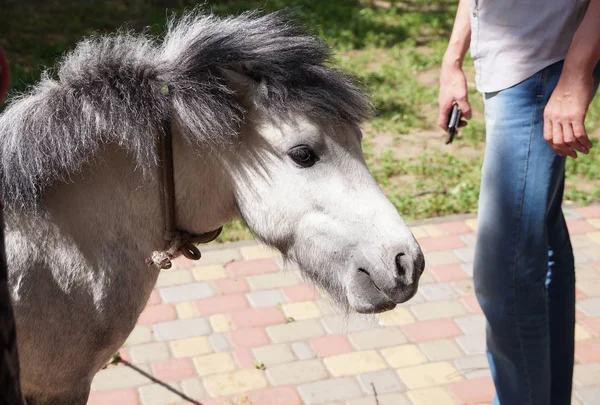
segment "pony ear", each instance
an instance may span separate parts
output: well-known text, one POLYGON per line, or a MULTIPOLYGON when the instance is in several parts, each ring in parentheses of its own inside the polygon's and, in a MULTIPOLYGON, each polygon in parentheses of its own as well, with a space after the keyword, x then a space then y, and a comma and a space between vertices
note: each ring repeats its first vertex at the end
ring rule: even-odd
POLYGON ((260 91, 261 83, 250 77, 236 70, 222 68, 224 69, 220 69, 228 85, 235 93, 237 100, 247 109, 254 107, 253 99, 256 93, 260 91))

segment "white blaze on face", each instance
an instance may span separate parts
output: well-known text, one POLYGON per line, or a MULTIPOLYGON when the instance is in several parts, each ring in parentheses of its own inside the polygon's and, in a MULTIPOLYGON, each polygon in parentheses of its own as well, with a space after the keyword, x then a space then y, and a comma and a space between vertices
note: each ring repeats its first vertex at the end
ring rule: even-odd
POLYGON ((295 121, 277 123, 264 120, 243 134, 233 167, 236 199, 241 213, 252 230, 268 243, 277 247, 299 264, 302 270, 328 290, 341 303, 349 303, 358 310, 378 310, 408 298, 414 294, 422 266, 412 263, 423 259, 417 243, 395 208, 382 193, 367 168, 360 144, 362 136, 358 127, 347 125, 331 129, 328 125, 320 126, 303 117, 296 117, 295 121), (403 266, 410 268, 404 278, 398 272, 400 260, 404 260, 403 266))

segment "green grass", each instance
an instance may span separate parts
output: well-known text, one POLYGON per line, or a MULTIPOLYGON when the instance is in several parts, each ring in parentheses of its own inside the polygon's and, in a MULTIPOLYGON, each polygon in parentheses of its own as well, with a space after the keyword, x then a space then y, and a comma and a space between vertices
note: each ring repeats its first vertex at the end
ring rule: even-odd
MULTIPOLYGON (((457 0, 414 0, 404 1, 350 0, 208 0, 202 7, 219 15, 237 14, 250 9, 261 8, 266 12, 288 7, 296 8, 296 17, 333 46, 336 52, 335 61, 351 72, 370 89, 378 113, 365 127, 365 153, 368 165, 387 196, 407 219, 476 212, 485 133, 482 97, 472 87, 468 93, 474 112, 473 118, 454 143, 459 146, 452 155, 433 143, 443 140, 422 142, 420 152, 403 153, 403 146, 414 142, 415 132, 436 130, 437 74, 453 21, 457 0), (391 135, 394 141, 389 150, 382 152, 372 145, 378 137, 391 135)), ((83 36, 99 33, 113 32, 120 27, 157 34, 162 33, 167 16, 173 13, 179 14, 201 3, 190 0, 4 0, 0 30, 0 42, 10 59, 12 75, 12 92, 22 91, 38 79, 43 66, 51 66, 83 36)), ((591 155, 574 160, 568 159, 566 199, 583 204, 600 200, 600 143, 596 140, 591 155)), ((219 241, 244 239, 252 236, 241 221, 234 221, 226 227, 219 241)), ((587 128, 592 132, 600 121, 600 96, 592 103, 587 119, 587 128)), ((465 62, 468 78, 473 79, 472 60, 465 62)))

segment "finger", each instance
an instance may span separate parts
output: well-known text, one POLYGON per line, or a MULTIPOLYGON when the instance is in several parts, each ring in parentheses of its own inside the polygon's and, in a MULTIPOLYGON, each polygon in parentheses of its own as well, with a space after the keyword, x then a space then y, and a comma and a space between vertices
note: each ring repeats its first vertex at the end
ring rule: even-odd
POLYGON ((554 150, 562 156, 568 156, 576 158, 577 156, 574 150, 565 143, 563 130, 563 126, 559 123, 553 123, 553 133, 552 131, 553 139, 553 146, 554 150))
POLYGON ((585 154, 589 153, 588 148, 581 144, 577 138, 575 137, 572 125, 570 123, 562 126, 563 130, 563 137, 566 145, 567 145, 572 149, 580 152, 585 154))
POLYGON ((582 153, 588 153, 588 149, 579 143, 577 139, 575 138, 572 127, 570 123, 565 124, 561 125, 562 130, 563 140, 565 144, 565 147, 570 147, 572 150, 581 152, 582 153))
POLYGON ((468 122, 465 120, 460 120, 458 127, 460 128, 464 127, 468 125, 468 122))
POLYGON ((593 147, 593 145, 589 138, 585 129, 584 123, 580 121, 574 121, 572 124, 573 133, 578 142, 584 146, 589 150, 593 147))
POLYGON ((468 120, 471 119, 472 113, 471 107, 468 101, 467 95, 463 97, 459 98, 456 101, 461 110, 461 113, 464 118, 468 120))
POLYGON ((544 120, 543 133, 544 139, 549 143, 552 148, 553 145, 553 125, 551 120, 545 116, 544 115, 544 120))
POLYGON ((447 127, 449 114, 452 107, 452 102, 450 101, 444 102, 440 101, 439 103, 438 124, 443 130, 447 132, 448 130, 448 125, 447 127))

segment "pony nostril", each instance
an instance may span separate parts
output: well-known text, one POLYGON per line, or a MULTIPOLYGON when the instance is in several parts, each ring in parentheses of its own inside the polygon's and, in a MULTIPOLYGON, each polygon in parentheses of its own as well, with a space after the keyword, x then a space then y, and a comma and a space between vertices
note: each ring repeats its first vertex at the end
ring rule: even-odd
POLYGON ((401 278, 404 278, 406 274, 406 266, 403 262, 402 257, 406 254, 402 252, 402 253, 397 254, 395 258, 397 276, 401 278))
POLYGON ((364 274, 367 275, 371 283, 378 291, 382 292, 380 288, 377 285, 372 278, 370 274, 367 270, 363 268, 359 268, 358 271, 359 272, 364 274))

